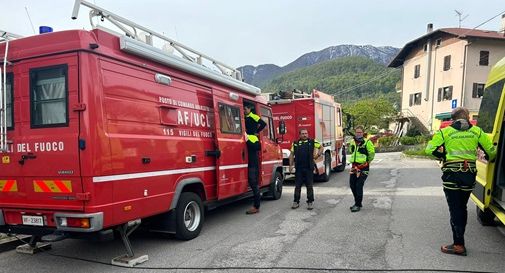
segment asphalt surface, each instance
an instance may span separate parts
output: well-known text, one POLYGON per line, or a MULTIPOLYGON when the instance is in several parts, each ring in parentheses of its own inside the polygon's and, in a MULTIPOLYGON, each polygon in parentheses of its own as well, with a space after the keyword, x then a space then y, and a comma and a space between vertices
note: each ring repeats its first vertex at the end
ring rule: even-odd
MULTIPOLYGON (((439 249, 442 244, 451 243, 448 209, 440 182, 441 173, 435 161, 421 159, 403 158, 400 153, 377 154, 365 187, 364 208, 359 212, 351 214, 349 207, 354 203, 348 184, 348 172, 333 173, 329 182, 315 184, 315 210, 308 211, 304 202, 297 210, 292 210, 293 183, 286 183, 282 198, 276 201, 262 201, 260 214, 246 216, 245 211, 251 204, 252 200, 246 200, 219 208, 207 214, 204 227, 199 237, 190 241, 179 241, 170 237, 157 234, 137 232, 132 236, 132 244, 137 255, 149 254, 149 260, 135 269, 129 269, 111 266, 110 260, 125 253, 121 240, 105 242, 90 242, 78 240, 67 240, 55 243, 52 250, 34 255, 19 254, 14 251, 0 252, 1 272, 214 272, 390 272, 394 271, 407 272, 477 271, 484 272, 505 272, 505 238, 497 227, 482 227, 476 220, 475 205, 469 201, 469 218, 466 236, 468 256, 464 257, 442 254, 439 249)), ((305 188, 301 198, 305 200, 305 188)))

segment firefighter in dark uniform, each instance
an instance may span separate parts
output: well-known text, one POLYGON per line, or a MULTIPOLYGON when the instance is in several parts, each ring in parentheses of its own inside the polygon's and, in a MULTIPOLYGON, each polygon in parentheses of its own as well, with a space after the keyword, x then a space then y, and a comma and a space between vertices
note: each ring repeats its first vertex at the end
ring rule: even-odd
POLYGON ((363 187, 369 173, 369 167, 371 162, 375 156, 375 149, 373 143, 370 141, 365 139, 363 126, 357 126, 355 129, 355 135, 350 145, 349 149, 351 153, 349 160, 351 164, 350 177, 350 185, 354 198, 354 205, 350 207, 351 212, 357 212, 361 210, 363 197, 363 187))
POLYGON ((291 152, 289 160, 289 169, 292 174, 293 170, 293 163, 295 163, 295 184, 294 201, 291 208, 294 209, 298 208, 301 195, 301 190, 302 184, 305 184, 307 191, 307 209, 312 211, 314 199, 313 184, 314 160, 320 157, 323 151, 323 148, 318 141, 308 138, 308 133, 307 129, 300 129, 298 140, 293 142, 291 149, 291 152))
POLYGON ((472 125, 469 121, 469 113, 467 109, 462 107, 458 107, 452 111, 451 117, 453 121, 451 125, 436 132, 431 140, 426 147, 425 152, 443 160, 442 171, 442 178, 444 191, 448 205, 450 214, 450 220, 453 236, 453 244, 441 246, 441 251, 445 253, 466 256, 467 252, 465 246, 464 236, 467 219, 467 203, 475 184, 477 149, 479 147, 484 151, 488 160, 493 160, 496 155, 496 150, 488 136, 481 128, 472 125))
POLYGON ((265 128, 266 124, 259 116, 253 113, 254 106, 250 105, 245 105, 244 108, 245 117, 246 133, 246 143, 248 151, 248 182, 253 192, 254 196, 254 203, 252 207, 246 211, 246 214, 254 214, 259 212, 261 195, 259 189, 259 157, 258 153, 260 150, 259 132, 265 128))

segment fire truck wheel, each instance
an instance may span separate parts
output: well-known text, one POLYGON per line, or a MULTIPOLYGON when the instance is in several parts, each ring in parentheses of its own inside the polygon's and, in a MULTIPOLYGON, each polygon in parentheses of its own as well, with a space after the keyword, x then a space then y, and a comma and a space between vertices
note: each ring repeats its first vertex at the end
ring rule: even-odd
POLYGON ((324 173, 318 176, 317 175, 317 180, 321 182, 325 182, 329 181, 331 172, 331 157, 328 152, 325 154, 324 163, 324 173))
POLYGON ((275 176, 273 181, 270 185, 270 190, 269 188, 268 196, 273 200, 277 200, 281 198, 282 194, 283 183, 283 179, 281 173, 279 172, 275 172, 275 176))
POLYGON ((342 151, 342 155, 341 162, 342 164, 337 166, 332 170, 336 172, 341 172, 345 170, 346 166, 346 154, 345 150, 342 151))
POLYGON ((183 192, 179 198, 176 210, 176 238, 184 240, 190 240, 198 236, 200 232, 203 225, 204 218, 204 214, 203 205, 201 199, 197 194, 190 192, 183 192))
POLYGON ((489 209, 485 209, 483 212, 478 206, 476 209, 477 214, 477 218, 479 222, 482 226, 494 226, 496 225, 495 220, 495 216, 493 212, 489 209))

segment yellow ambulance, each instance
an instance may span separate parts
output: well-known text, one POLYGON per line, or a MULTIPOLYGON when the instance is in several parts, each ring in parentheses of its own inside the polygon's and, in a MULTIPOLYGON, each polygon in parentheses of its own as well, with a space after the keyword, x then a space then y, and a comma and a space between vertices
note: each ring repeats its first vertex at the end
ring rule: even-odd
POLYGON ((471 197, 477 206, 477 214, 479 222, 484 225, 492 225, 496 223, 495 218, 505 224, 505 157, 504 132, 503 128, 505 111, 505 93, 503 92, 505 80, 505 58, 503 58, 491 70, 487 80, 479 111, 478 126, 482 128, 484 132, 488 133, 492 141, 497 147, 497 156, 495 162, 488 162, 484 157, 484 152, 479 149, 479 154, 477 162, 477 183, 472 193, 471 197))

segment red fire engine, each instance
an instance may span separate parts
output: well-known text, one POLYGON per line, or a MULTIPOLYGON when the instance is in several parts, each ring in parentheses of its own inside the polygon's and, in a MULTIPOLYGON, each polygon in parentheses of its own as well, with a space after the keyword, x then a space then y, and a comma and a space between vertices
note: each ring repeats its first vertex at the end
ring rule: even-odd
POLYGON ((0 43, 1 69, 0 103, 1 107, 0 232, 32 235, 31 247, 39 240, 54 241, 69 237, 86 237, 112 234, 113 229, 119 230, 127 248, 128 256, 134 256, 128 241, 128 234, 142 222, 148 222, 151 230, 173 233, 180 239, 193 239, 200 233, 204 218, 204 208, 210 208, 252 195, 247 180, 247 155, 243 106, 252 104, 267 126, 261 133, 260 172, 260 190, 274 199, 280 199, 283 181, 281 149, 277 143, 272 112, 266 101, 260 94, 260 89, 242 82, 238 71, 170 39, 87 2, 77 0, 74 9, 74 20, 81 4, 92 9, 90 16, 106 19, 121 27, 126 36, 99 27, 91 31, 75 30, 56 32, 21 38, 1 33, 4 41, 0 43), (153 46, 153 37, 168 42, 175 52, 169 53, 153 46), (139 35, 140 30, 147 33, 145 38, 139 35))
POLYGON ((285 174, 289 176, 289 159, 292 142, 299 138, 299 130, 303 128, 308 130, 309 137, 318 140, 324 148, 324 156, 316 160, 317 172, 316 179, 323 181, 329 180, 331 170, 338 171, 344 171, 346 163, 346 155, 344 149, 342 117, 342 113, 340 104, 335 102, 334 97, 317 90, 313 90, 310 94, 295 89, 295 90, 278 94, 269 94, 269 100, 273 113, 275 125, 278 126, 279 121, 285 121, 286 132, 281 143, 283 154, 283 165, 285 174))

